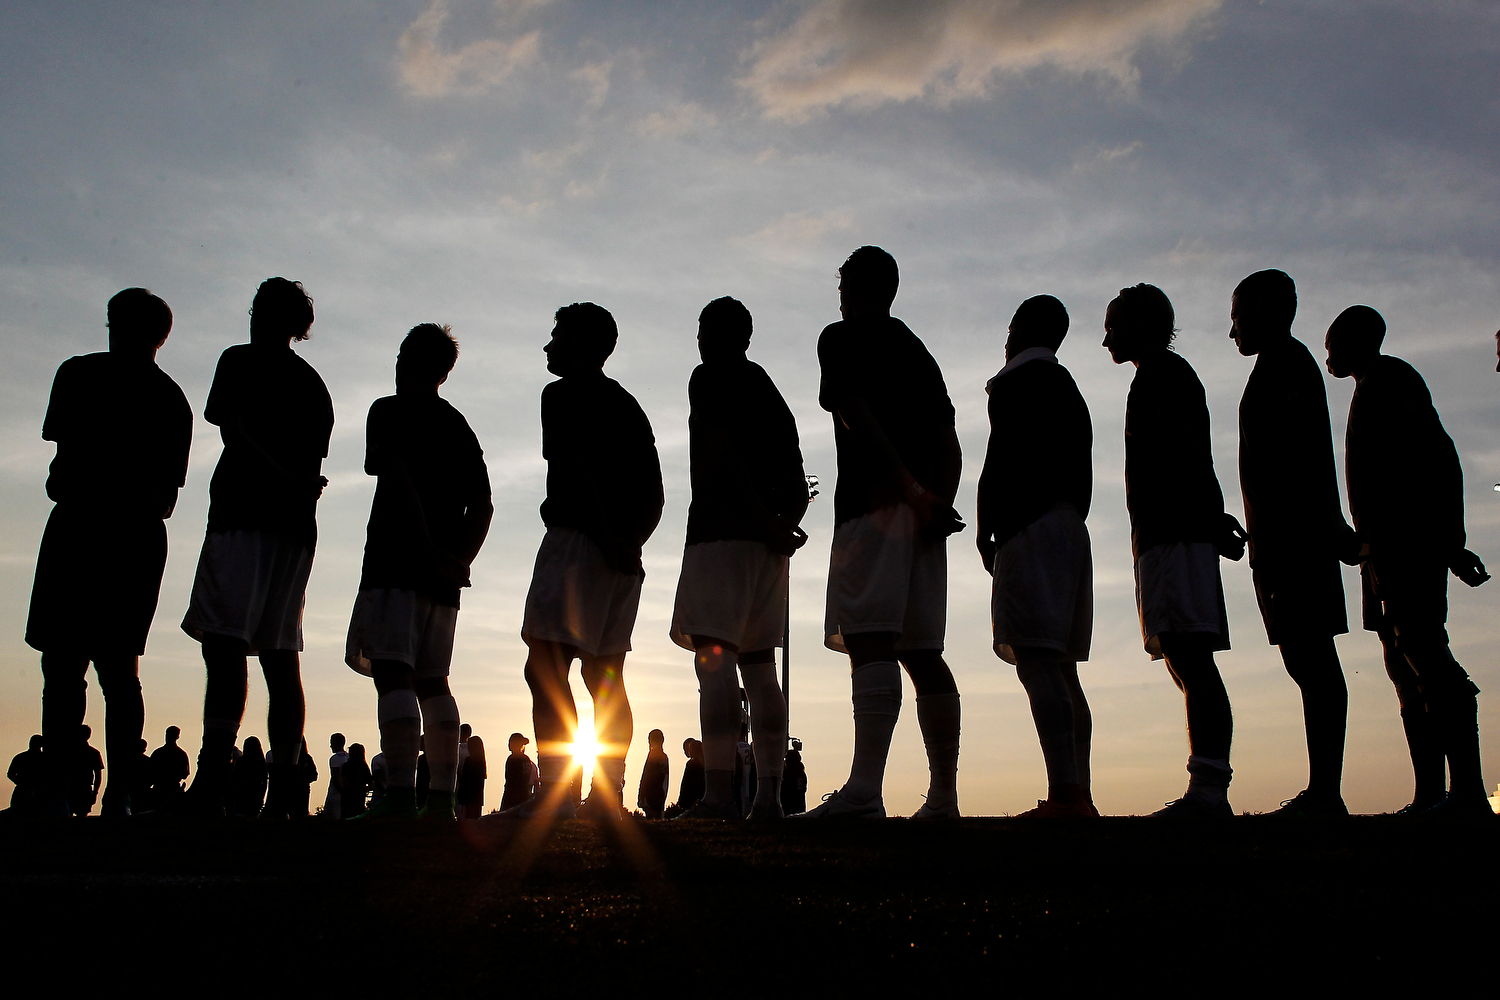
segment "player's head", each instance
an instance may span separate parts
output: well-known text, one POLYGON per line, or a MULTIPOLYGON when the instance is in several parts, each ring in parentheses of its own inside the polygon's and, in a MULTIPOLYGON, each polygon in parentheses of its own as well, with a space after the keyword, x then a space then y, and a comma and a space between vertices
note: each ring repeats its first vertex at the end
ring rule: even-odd
POLYGON ((91 738, 92 730, 88 725, 80 725, 79 731, 80 735, 84 742, 86 742, 91 738))
POLYGON ((529 739, 519 732, 511 734, 508 741, 508 748, 511 753, 519 754, 524 753, 525 747, 530 743, 529 739))
POLYGON ((1049 294, 1029 297, 1016 310, 1010 323, 1006 348, 1007 359, 1033 347, 1043 347, 1056 351, 1064 340, 1069 328, 1069 316, 1062 302, 1049 294))
POLYGON ((548 358, 547 369, 560 377, 600 370, 614 350, 618 339, 618 328, 609 311, 591 301, 569 304, 557 310, 551 338, 544 348, 548 358))
POLYGON ((471 725, 467 724, 461 724, 459 732, 459 736, 460 742, 466 742, 471 738, 473 730, 471 725))
POLYGON ((689 758, 694 758, 702 755, 702 743, 698 740, 690 737, 684 740, 683 745, 684 754, 689 758))
POLYGON ((412 328, 403 340, 398 353, 395 376, 397 391, 433 391, 445 381, 456 363, 459 352, 459 346, 449 326, 432 323, 422 323, 412 328))
POLYGON ((179 727, 175 726, 169 726, 165 731, 165 742, 169 744, 174 744, 180 739, 181 731, 179 727))
POLYGON ((1382 316, 1374 309, 1365 305, 1354 305, 1342 311, 1329 327, 1325 341, 1327 353, 1326 369, 1335 377, 1342 378, 1360 375, 1379 354, 1386 332, 1386 325, 1382 316))
POLYGON ((272 345, 290 341, 302 341, 308 339, 314 319, 313 301, 300 282, 280 277, 273 277, 265 280, 259 287, 252 302, 250 327, 252 342, 265 342, 272 345))
POLYGON ((704 362, 742 356, 748 347, 753 331, 753 324, 750 312, 739 300, 725 296, 709 302, 700 313, 697 338, 700 356, 704 362))
POLYGON ((899 270, 895 259, 881 247, 866 245, 855 250, 839 269, 841 310, 845 320, 872 314, 887 314, 899 289, 899 270))
POLYGON ((331 749, 335 752, 339 752, 343 750, 345 746, 345 736, 341 733, 335 733, 330 736, 330 740, 329 744, 331 749))
POLYGON ((165 301, 144 288, 132 287, 119 292, 107 302, 107 321, 110 350, 114 352, 152 352, 164 344, 173 325, 173 314, 165 301))
POLYGON ((149 746, 147 741, 144 738, 138 741, 139 744, 138 749, 140 753, 145 754, 149 746))
POLYGON ((1168 349, 1175 338, 1175 315, 1171 302, 1161 289, 1151 284, 1141 283, 1121 290, 1106 309, 1104 346, 1109 350, 1114 361, 1118 364, 1137 360, 1152 352, 1168 349))
POLYGON ((35 734, 30 737, 29 744, 29 749, 34 751, 42 749, 43 744, 43 738, 41 734, 35 734))
POLYGON ((1297 295, 1294 280, 1282 270, 1268 269, 1253 273, 1241 281, 1233 293, 1231 304, 1231 329, 1229 335, 1236 343, 1241 354, 1249 357, 1260 352, 1266 337, 1289 332, 1297 311, 1297 295))
POLYGON ((664 744, 664 733, 658 729, 653 729, 648 734, 648 745, 654 749, 661 749, 664 744))

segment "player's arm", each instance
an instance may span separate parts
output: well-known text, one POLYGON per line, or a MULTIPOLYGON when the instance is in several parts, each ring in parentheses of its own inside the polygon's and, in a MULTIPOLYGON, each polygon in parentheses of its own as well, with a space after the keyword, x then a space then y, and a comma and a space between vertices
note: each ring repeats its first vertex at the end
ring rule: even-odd
POLYGON ((847 397, 838 404, 837 414, 842 423, 867 443, 884 468, 889 478, 898 488, 904 501, 916 510, 920 522, 926 524, 940 513, 952 513, 951 497, 956 494, 961 453, 955 429, 946 427, 944 438, 939 445, 941 452, 938 477, 941 481, 930 485, 919 483, 907 468, 864 399, 857 397, 847 397))
POLYGON ((729 480, 740 496, 747 498, 755 515, 759 519, 772 551, 790 556, 806 541, 807 535, 796 523, 789 524, 767 507, 757 485, 748 471, 740 444, 724 424, 706 423, 697 430, 707 437, 712 453, 721 457, 722 464, 715 469, 715 474, 729 480))
POLYGON ((319 475, 298 474, 291 471, 263 444, 249 428, 248 422, 241 416, 237 415, 221 415, 218 425, 225 445, 242 449, 255 455, 272 477, 299 489, 304 489, 316 496, 320 496, 327 483, 326 478, 319 475))

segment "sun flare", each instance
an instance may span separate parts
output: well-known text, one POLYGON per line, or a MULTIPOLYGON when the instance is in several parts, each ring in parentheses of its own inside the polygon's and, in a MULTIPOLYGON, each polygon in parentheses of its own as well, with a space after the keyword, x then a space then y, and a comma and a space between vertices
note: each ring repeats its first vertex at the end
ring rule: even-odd
POLYGON ((592 736, 580 735, 571 746, 572 755, 577 766, 586 771, 592 771, 596 759, 602 748, 592 736))

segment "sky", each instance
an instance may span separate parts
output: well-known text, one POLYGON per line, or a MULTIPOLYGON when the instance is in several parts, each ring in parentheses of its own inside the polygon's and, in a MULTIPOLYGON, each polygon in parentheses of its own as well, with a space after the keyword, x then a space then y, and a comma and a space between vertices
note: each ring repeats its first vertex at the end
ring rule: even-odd
MULTIPOLYGON (((1500 4, 1379 0, 1358 4, 1216 0, 812 0, 721 4, 552 0, 354 0, 336 5, 5 3, 0 55, 0 685, 0 755, 18 753, 39 724, 41 673, 22 636, 53 448, 38 435, 52 376, 68 356, 104 349, 104 302, 123 286, 146 285, 172 304, 176 326, 157 358, 198 412, 188 481, 169 526, 171 551, 142 673, 150 745, 173 723, 196 750, 204 679, 197 645, 181 631, 220 440, 200 414, 219 352, 248 338, 247 307, 259 281, 276 274, 303 281, 317 304, 312 339, 296 348, 326 379, 337 410, 304 625, 309 742, 326 777, 327 733, 378 746, 373 688, 341 660, 374 481, 362 474, 364 413, 391 385, 395 349, 416 322, 448 322, 463 346, 444 394, 467 416, 486 450, 498 512, 461 610, 452 682, 462 712, 499 760, 509 732, 531 732, 519 628, 545 496, 538 409, 551 316, 561 304, 592 299, 615 313, 621 342, 605 370, 639 398, 655 429, 666 482, 667 510, 645 553, 647 576, 626 677, 637 724, 627 778, 632 799, 647 730, 661 727, 671 749, 698 729, 691 657, 667 638, 689 498, 686 393, 699 309, 720 294, 742 299, 756 319, 751 354, 776 380, 798 419, 806 465, 825 487, 805 521, 811 540, 792 561, 791 732, 805 741, 811 803, 843 782, 852 744, 847 660, 820 645, 835 473, 831 419, 817 407, 816 334, 838 318, 837 267, 857 245, 880 244, 901 263, 896 312, 925 342, 945 371, 966 459, 958 506, 970 521, 988 427, 984 384, 1002 364, 1006 323, 1024 297, 1051 292, 1069 307, 1073 328, 1061 352, 1094 417, 1096 611, 1092 658, 1080 670, 1095 713, 1094 798, 1105 813, 1147 812, 1182 792, 1186 751, 1180 694, 1140 647, 1123 492, 1122 410, 1131 375, 1100 348, 1104 307, 1121 286, 1149 280, 1174 300, 1179 348, 1208 388, 1217 473, 1238 515, 1236 406, 1250 367, 1227 338, 1230 291, 1250 271, 1279 266, 1297 279, 1301 306, 1294 332, 1318 353, 1327 324, 1348 304, 1369 303, 1388 319, 1387 349, 1421 370, 1464 462, 1471 549, 1500 564, 1500 456, 1493 340, 1500 310, 1500 4)), ((1046 793, 1042 760, 1019 681, 990 650, 988 584, 968 531, 950 541, 948 655, 965 702, 959 804, 970 813, 1020 812, 1046 793)), ((1218 656, 1236 713, 1234 807, 1269 810, 1305 786, 1299 697, 1261 627, 1246 564, 1223 563, 1233 649, 1218 656)), ((1393 810, 1410 800, 1410 769, 1377 638, 1358 629, 1357 575, 1344 570, 1353 632, 1337 641, 1352 691, 1345 796, 1354 811, 1393 810)), ((1454 652, 1479 683, 1487 781, 1500 781, 1499 582, 1474 591, 1451 581, 1454 652)), ((914 812, 927 779, 909 686, 886 780, 887 809, 914 812)), ((1338 453, 1352 384, 1327 378, 1338 453)), ((243 735, 264 735, 265 687, 254 676, 243 735)), ((103 699, 91 684, 89 718, 102 747, 103 699)))

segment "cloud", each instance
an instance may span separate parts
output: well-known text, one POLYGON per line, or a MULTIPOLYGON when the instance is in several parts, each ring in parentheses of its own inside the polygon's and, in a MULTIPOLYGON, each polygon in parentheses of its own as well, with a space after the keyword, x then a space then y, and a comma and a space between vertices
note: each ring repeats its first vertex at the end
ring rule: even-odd
MULTIPOLYGON (((502 38, 481 38, 456 49, 444 50, 440 36, 450 14, 448 0, 433 0, 399 39, 399 67, 402 80, 411 91, 420 96, 436 97, 454 94, 471 95, 483 93, 503 83, 516 71, 538 61, 540 32, 535 30, 502 38)), ((532 9, 544 5, 549 0, 496 0, 497 20, 501 28, 513 31, 516 22, 532 9)))
POLYGON ((1103 78, 1131 89, 1139 76, 1132 59, 1145 44, 1179 41, 1221 5, 1222 0, 813 0, 786 30, 758 42, 749 52, 750 70, 738 82, 760 100, 767 116, 798 122, 819 111, 843 105, 870 107, 891 101, 927 100, 942 105, 959 99, 987 97, 1001 77, 1044 67, 1103 78))
POLYGON ((846 211, 830 211, 821 213, 791 212, 779 217, 744 239, 749 242, 760 242, 780 246, 794 245, 803 246, 814 243, 829 233, 846 231, 853 227, 853 215, 846 211))
POLYGON ((696 130, 713 126, 717 121, 716 116, 695 102, 685 102, 651 114, 642 120, 639 127, 643 134, 653 138, 675 138, 696 130))

